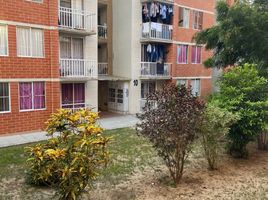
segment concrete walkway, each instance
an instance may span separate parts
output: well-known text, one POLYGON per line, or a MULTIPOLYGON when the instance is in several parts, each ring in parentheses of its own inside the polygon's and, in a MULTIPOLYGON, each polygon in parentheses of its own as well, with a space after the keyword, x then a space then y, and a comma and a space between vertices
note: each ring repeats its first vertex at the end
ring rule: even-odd
MULTIPOLYGON (((41 141, 48 139, 45 132, 34 132, 36 133, 31 133, 16 135, 0 136, 0 148, 5 147, 17 145, 24 144, 41 141)), ((135 116, 131 115, 119 115, 121 116, 116 116, 104 118, 100 119, 99 122, 100 126, 107 130, 110 130, 120 128, 130 127, 135 126, 135 125, 138 121, 138 120, 135 116)))

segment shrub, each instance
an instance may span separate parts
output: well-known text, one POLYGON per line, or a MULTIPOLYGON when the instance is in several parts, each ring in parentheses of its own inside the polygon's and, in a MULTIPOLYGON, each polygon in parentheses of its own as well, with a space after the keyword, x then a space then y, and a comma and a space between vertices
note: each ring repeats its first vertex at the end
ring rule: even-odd
POLYGON ((199 126, 204 104, 196 97, 192 96, 191 91, 182 86, 183 87, 176 87, 173 83, 165 86, 163 90, 158 91, 150 95, 147 99, 143 113, 138 115, 141 122, 137 125, 138 134, 143 136, 149 139, 158 153, 160 157, 162 157, 166 165, 175 184, 178 184, 182 178, 185 162, 191 149, 191 145, 197 136, 197 129, 199 126))
POLYGON ((221 152, 223 144, 221 143, 224 141, 225 137, 228 133, 231 125, 237 121, 238 120, 238 116, 234 114, 233 114, 225 109, 219 107, 213 102, 211 102, 207 104, 203 117, 201 129, 202 139, 202 144, 204 151, 205 158, 207 159, 209 168, 210 170, 214 170, 217 169, 219 159, 219 155, 221 152))
POLYGON ((225 73, 223 75, 219 82, 220 90, 219 94, 214 97, 218 102, 220 106, 235 114, 239 115, 240 119, 232 125, 228 135, 229 141, 229 153, 235 157, 247 157, 248 153, 247 149, 247 145, 250 141, 254 141, 259 134, 264 130, 267 123, 268 117, 268 100, 268 80, 265 78, 260 76, 257 69, 254 65, 245 64, 244 66, 237 66, 225 73))
POLYGON ((106 147, 109 139, 102 136, 102 128, 95 124, 99 114, 94 113, 89 110, 81 110, 74 112, 70 110, 59 110, 58 112, 52 115, 48 122, 47 131, 49 136, 55 137, 33 147, 28 147, 26 151, 29 157, 27 161, 29 168, 28 173, 28 178, 32 184, 39 185, 49 185, 57 188, 61 199, 76 199, 83 191, 88 184, 96 177, 98 168, 107 162, 108 154, 106 147))

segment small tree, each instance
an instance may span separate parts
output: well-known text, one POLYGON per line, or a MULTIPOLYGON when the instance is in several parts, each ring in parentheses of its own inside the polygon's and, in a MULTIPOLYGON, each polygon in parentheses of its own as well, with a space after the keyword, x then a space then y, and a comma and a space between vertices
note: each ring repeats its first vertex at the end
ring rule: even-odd
POLYGON ((267 123, 268 117, 268 81, 266 78, 259 76, 259 72, 254 65, 245 64, 244 66, 238 66, 230 70, 223 75, 219 83, 220 87, 220 92, 213 98, 218 100, 220 106, 235 114, 239 115, 240 119, 235 123, 231 127, 230 131, 228 135, 229 141, 229 152, 235 157, 247 157, 248 153, 246 147, 250 141, 254 141, 259 134, 264 130, 267 123))
POLYGON ((170 84, 165 86, 163 90, 155 92, 148 97, 145 105, 144 112, 137 117, 142 121, 137 126, 138 134, 142 135, 150 140, 157 151, 160 157, 162 157, 168 169, 173 180, 176 185, 180 182, 183 174, 184 166, 186 160, 191 149, 191 145, 197 136, 197 129, 199 126, 204 104, 196 97, 192 96, 191 91, 183 86, 178 87, 173 84, 170 84), (151 103, 155 101, 155 105, 151 103))
POLYGON ((231 125, 235 123, 238 119, 237 115, 233 114, 225 109, 218 107, 215 102, 211 101, 213 102, 208 103, 205 110, 203 117, 201 129, 202 137, 202 144, 204 151, 205 158, 207 159, 209 168, 210 170, 214 170, 217 169, 218 164, 219 160, 219 154, 221 153, 223 144, 222 144, 225 138, 229 131, 231 125))
POLYGON ((28 179, 32 184, 39 185, 47 185, 55 187, 58 189, 60 195, 60 199, 69 200, 75 200, 83 192, 85 188, 97 175, 97 170, 107 162, 107 144, 110 138, 106 138, 101 134, 103 130, 95 123, 98 118, 98 114, 86 109, 73 112, 70 110, 61 110, 51 116, 48 122, 47 132, 49 136, 56 136, 44 143, 38 144, 33 147, 27 147, 27 153, 29 157, 28 162, 28 179))

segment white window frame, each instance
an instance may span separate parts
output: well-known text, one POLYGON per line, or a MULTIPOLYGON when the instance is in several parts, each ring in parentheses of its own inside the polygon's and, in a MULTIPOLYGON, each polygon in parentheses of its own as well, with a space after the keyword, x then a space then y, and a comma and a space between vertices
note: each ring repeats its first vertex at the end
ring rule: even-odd
POLYGON ((76 105, 80 105, 84 103, 73 103, 75 102, 74 87, 75 84, 84 84, 85 94, 85 99, 84 106, 85 104, 84 108, 87 108, 86 97, 86 83, 82 82, 76 82, 74 83, 65 83, 68 84, 72 84, 73 91, 72 92, 73 99, 72 100, 72 104, 63 104, 62 97, 62 86, 64 83, 61 84, 61 96, 60 94, 61 98, 60 96, 61 100, 61 108, 64 109, 69 109, 74 110, 83 109, 83 107, 79 108, 75 108, 76 105), (63 106, 72 106, 72 108, 63 108, 63 106))
POLYGON ((192 95, 197 97, 201 96, 201 79, 191 79, 190 82, 192 95), (199 89, 199 94, 198 95, 194 94, 193 93, 193 88, 198 88, 196 87, 197 81, 199 81, 199 87, 198 91, 199 89))
POLYGON ((177 86, 184 85, 182 82, 185 82, 185 87, 188 88, 188 79, 177 79, 177 86))
MULTIPOLYGON (((183 15, 183 22, 181 27, 179 22, 179 24, 178 24, 180 28, 184 28, 189 29, 190 27, 190 9, 183 7, 179 7, 179 13, 182 9, 183 15), (185 24, 184 25, 184 21, 187 15, 188 19, 188 22, 186 26, 184 26, 185 24), (187 9, 187 13, 186 11, 187 9)), ((179 21, 180 19, 180 12, 179 14, 179 21)))
POLYGON ((43 2, 43 0, 25 0, 33 3, 37 3, 42 4, 43 2))
POLYGON ((47 103, 46 88, 46 82, 42 81, 38 81, 34 82, 24 81, 26 82, 19 82, 18 85, 18 99, 20 112, 38 111, 46 110, 47 103), (32 97, 32 109, 28 109, 22 110, 20 106, 20 83, 31 83, 32 97), (35 96, 33 91, 34 91, 33 85, 35 84, 33 83, 37 83, 40 82, 44 83, 44 87, 45 95, 44 93, 45 99, 45 107, 40 109, 35 109, 34 106, 34 96, 35 96))
MULTIPOLYGON (((202 64, 202 46, 197 46, 196 44, 195 46, 192 46, 192 49, 193 47, 201 47, 201 50, 200 50, 200 63, 197 62, 197 48, 196 48, 196 57, 195 57, 195 62, 192 62, 192 56, 194 56, 191 54, 191 62, 192 62, 192 64, 202 64)), ((192 53, 192 52, 191 52, 192 53)))
POLYGON ((9 56, 9 45, 8 30, 8 25, 4 24, 0 24, 0 26, 6 27, 5 28, 6 32, 5 30, 6 34, 6 39, 7 53, 5 54, 0 54, 0 56, 6 56, 4 57, 9 56))
POLYGON ((178 65, 182 65, 189 64, 189 48, 190 50, 189 46, 191 45, 185 44, 178 44, 177 47, 177 63, 178 65), (186 56, 187 54, 186 58, 187 56, 186 61, 186 62, 179 63, 178 60, 178 47, 180 46, 187 46, 187 51, 186 51, 187 53, 186 56))
POLYGON ((18 57, 29 58, 45 58, 45 38, 44 29, 31 27, 23 26, 17 26, 16 29, 16 37, 17 47, 16 45, 17 51, 17 55, 18 57), (18 48, 18 36, 19 38, 18 32, 18 28, 20 28, 29 29, 30 33, 30 45, 29 43, 30 47, 29 47, 30 49, 30 54, 29 56, 23 55, 19 55, 18 48), (35 29, 42 30, 43 38, 43 55, 41 56, 33 56, 33 52, 32 39, 32 29, 35 29))
POLYGON ((202 11, 194 10, 192 11, 193 15, 192 13, 193 19, 192 18, 193 22, 192 27, 194 30, 203 30, 204 17, 204 13, 202 11), (202 14, 202 27, 203 28, 199 29, 199 24, 197 20, 197 28, 195 28, 196 23, 195 22, 195 13, 198 13, 198 20, 200 18, 201 12, 202 14))
MULTIPOLYGON (((0 111, 0 114, 11 113, 11 95, 10 90, 11 92, 10 87, 10 83, 6 82, 0 82, 1 83, 7 83, 8 84, 8 88, 9 96, 8 95, 9 101, 9 110, 7 111, 0 111)), ((7 97, 6 95, 5 97, 7 97)))

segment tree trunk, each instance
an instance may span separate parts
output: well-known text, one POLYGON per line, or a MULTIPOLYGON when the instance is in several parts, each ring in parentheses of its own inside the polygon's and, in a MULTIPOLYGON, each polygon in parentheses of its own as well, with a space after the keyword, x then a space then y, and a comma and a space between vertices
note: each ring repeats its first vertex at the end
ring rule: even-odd
POLYGON ((258 139, 258 149, 261 150, 268 150, 268 131, 266 131, 259 135, 257 141, 258 139))

